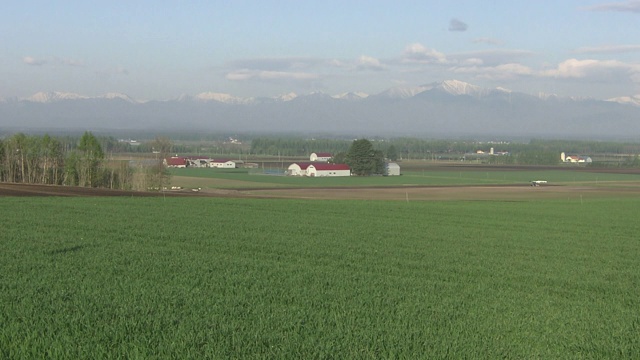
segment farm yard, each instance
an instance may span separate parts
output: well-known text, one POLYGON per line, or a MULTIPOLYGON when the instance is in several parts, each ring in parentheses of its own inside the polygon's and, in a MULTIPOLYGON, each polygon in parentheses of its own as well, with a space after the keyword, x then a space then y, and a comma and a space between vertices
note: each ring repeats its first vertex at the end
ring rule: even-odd
POLYGON ((298 179, 244 174, 240 172, 174 172, 172 182, 202 188, 202 192, 162 193, 147 197, 134 193, 111 196, 38 192, 37 188, 19 193, 0 187, 4 225, 0 242, 0 357, 5 358, 573 358, 640 358, 639 325, 640 243, 637 239, 640 185, 639 175, 545 170, 484 171, 468 170, 413 171, 396 178, 298 179), (549 179, 549 186, 529 187, 532 179, 549 179))

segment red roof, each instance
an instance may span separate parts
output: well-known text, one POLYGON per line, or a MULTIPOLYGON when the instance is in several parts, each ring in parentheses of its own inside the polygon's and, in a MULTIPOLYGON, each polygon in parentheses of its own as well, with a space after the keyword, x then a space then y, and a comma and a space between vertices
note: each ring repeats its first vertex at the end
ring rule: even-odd
POLYGON ((313 163, 309 165, 313 165, 316 170, 326 170, 324 171, 331 170, 350 170, 350 167, 346 164, 339 164, 319 163, 313 163))
POLYGON ((169 158, 166 158, 165 160, 168 166, 181 166, 186 165, 186 159, 182 157, 173 157, 169 158))
POLYGON ((203 156, 187 156, 184 158, 192 160, 209 160, 210 158, 211 157, 203 156))
POLYGON ((234 160, 224 159, 216 159, 212 162, 217 163, 226 163, 230 161, 234 162, 234 160))
POLYGON ((302 169, 300 170, 304 170, 307 169, 309 165, 315 164, 317 163, 305 162, 296 162, 291 165, 295 164, 297 165, 302 169))
POLYGON ((317 157, 326 157, 328 158, 332 157, 332 154, 327 152, 317 152, 315 153, 317 157))

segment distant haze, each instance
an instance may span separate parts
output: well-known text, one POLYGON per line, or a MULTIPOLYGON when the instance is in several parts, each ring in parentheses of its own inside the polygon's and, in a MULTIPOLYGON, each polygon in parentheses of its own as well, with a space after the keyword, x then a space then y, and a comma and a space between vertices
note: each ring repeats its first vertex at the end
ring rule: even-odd
POLYGON ((39 93, 27 98, 0 101, 0 127, 25 130, 50 129, 76 129, 225 132, 312 133, 349 134, 388 136, 533 136, 563 138, 588 137, 616 137, 629 138, 640 132, 640 103, 633 98, 603 100, 562 97, 546 94, 531 95, 502 88, 489 89, 456 80, 451 80, 414 87, 394 87, 378 94, 348 93, 330 96, 324 93, 298 95, 291 93, 275 98, 243 98, 221 93, 204 93, 161 101, 139 101, 122 94, 112 93, 97 97, 66 93, 39 93))

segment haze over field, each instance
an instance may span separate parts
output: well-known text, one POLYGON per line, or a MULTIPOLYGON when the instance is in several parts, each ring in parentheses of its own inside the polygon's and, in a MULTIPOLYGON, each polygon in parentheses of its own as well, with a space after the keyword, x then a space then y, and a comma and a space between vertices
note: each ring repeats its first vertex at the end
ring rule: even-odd
POLYGON ((0 15, 0 32, 4 34, 0 65, 0 128, 89 128, 128 129, 189 127, 214 131, 313 131, 412 134, 476 134, 600 136, 630 136, 640 130, 640 32, 636 31, 640 13, 640 0, 616 2, 597 1, 529 2, 497 1, 425 2, 307 2, 283 1, 208 2, 198 4, 160 3, 145 0, 133 2, 85 3, 80 4, 25 1, 6 5, 0 15))

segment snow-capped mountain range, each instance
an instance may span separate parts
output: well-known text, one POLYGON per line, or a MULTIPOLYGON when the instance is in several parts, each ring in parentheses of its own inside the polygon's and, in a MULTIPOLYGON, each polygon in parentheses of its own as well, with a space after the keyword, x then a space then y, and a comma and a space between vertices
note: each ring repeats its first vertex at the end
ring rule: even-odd
POLYGON ((516 135, 625 136, 640 132, 640 95, 603 100, 563 97, 551 94, 527 94, 502 88, 486 88, 455 80, 450 80, 418 86, 395 87, 374 95, 356 92, 331 95, 323 93, 299 94, 289 93, 274 97, 243 98, 224 93, 206 92, 195 95, 182 95, 173 99, 144 101, 134 99, 122 93, 110 93, 93 97, 74 93, 54 92, 41 92, 22 99, 0 99, 0 128, 49 129, 90 128, 113 129, 196 129, 204 131, 291 132, 308 132, 372 134, 476 135, 516 135))
MULTIPOLYGON (((492 88, 483 88, 479 86, 456 80, 446 80, 446 81, 417 86, 400 86, 392 88, 372 96, 400 99, 410 98, 426 91, 433 90, 441 91, 453 95, 466 95, 479 98, 497 94, 511 94, 511 90, 502 87, 492 88)), ((281 101, 290 101, 300 96, 309 96, 307 95, 299 95, 293 92, 270 98, 239 97, 224 93, 212 92, 203 92, 193 96, 184 94, 176 98, 161 101, 198 101, 203 102, 214 101, 222 103, 238 105, 247 105, 268 100, 281 101)), ((149 100, 136 100, 125 94, 113 92, 93 97, 85 95, 55 91, 56 92, 39 92, 29 97, 18 99, 20 101, 26 101, 40 103, 49 103, 68 100, 106 99, 111 100, 118 99, 132 103, 145 103, 149 100)), ((365 99, 371 95, 361 92, 349 92, 330 96, 333 98, 354 101, 365 99)), ((613 98, 605 100, 629 105, 640 106, 640 94, 637 95, 613 98)), ((559 98, 554 94, 539 93, 534 95, 542 99, 559 98)), ((6 99, 0 99, 5 102, 10 101, 6 99)))

